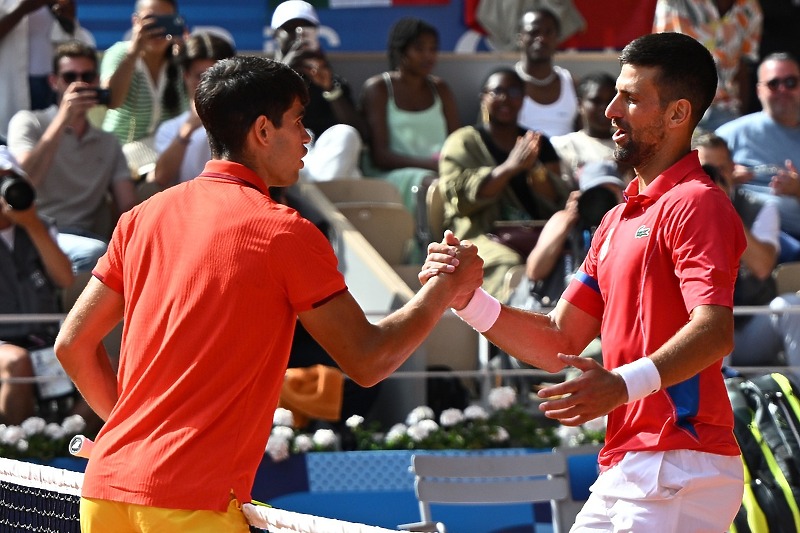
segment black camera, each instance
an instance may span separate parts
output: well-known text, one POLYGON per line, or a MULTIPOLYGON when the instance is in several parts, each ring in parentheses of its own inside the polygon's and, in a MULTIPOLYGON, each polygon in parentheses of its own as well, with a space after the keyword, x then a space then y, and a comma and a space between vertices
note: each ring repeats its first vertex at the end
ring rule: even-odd
POLYGON ((598 185, 590 188, 582 192, 578 200, 578 207, 579 221, 584 229, 595 230, 600 223, 604 215, 612 208, 618 204, 618 199, 614 192, 602 185, 598 185))
POLYGON ((78 90, 81 92, 94 92, 97 100, 97 105, 108 106, 110 101, 110 90, 97 87, 86 87, 78 90))
POLYGON ((15 210, 26 210, 32 205, 35 199, 35 191, 32 185, 24 178, 13 172, 7 171, 6 174, 0 175, 0 195, 11 208, 15 210))

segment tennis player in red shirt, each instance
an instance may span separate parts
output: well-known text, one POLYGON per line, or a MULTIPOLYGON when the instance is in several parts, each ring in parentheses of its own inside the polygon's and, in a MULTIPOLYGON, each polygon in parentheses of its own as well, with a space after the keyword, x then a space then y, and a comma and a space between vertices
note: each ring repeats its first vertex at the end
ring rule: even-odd
MULTIPOLYGON (((606 112, 614 127, 615 159, 634 168, 637 176, 625 190, 625 202, 607 213, 594 236, 588 256, 552 312, 544 315, 504 306, 479 289, 459 315, 507 353, 545 370, 556 371, 568 365, 583 371, 578 378, 540 390, 545 415, 572 426, 608 414, 607 437, 599 458, 601 473, 571 531, 652 531, 678 533, 727 531, 740 505, 743 491, 743 475, 739 449, 733 435, 733 418, 721 371, 722 358, 731 351, 733 340, 733 290, 740 258, 746 244, 741 222, 729 200, 701 169, 696 152, 690 149, 692 133, 716 92, 716 68, 709 52, 694 39, 675 32, 639 37, 623 49, 616 93, 606 112), (599 333, 603 340, 603 365, 576 355, 599 333)), ((447 268, 458 240, 448 234, 443 244, 431 245, 421 281, 429 279, 430 269, 447 268)))

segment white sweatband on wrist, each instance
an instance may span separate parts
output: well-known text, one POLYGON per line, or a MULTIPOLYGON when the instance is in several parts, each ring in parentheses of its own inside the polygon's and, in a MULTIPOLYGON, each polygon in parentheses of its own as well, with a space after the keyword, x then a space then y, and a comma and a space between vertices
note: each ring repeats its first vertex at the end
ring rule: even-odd
POLYGON ((461 310, 453 310, 457 316, 476 330, 481 333, 489 330, 495 323, 501 311, 501 303, 481 288, 479 288, 474 293, 468 304, 461 310))
POLYGON ((628 403, 641 399, 657 391, 661 388, 661 378, 659 372, 651 358, 647 357, 641 357, 640 359, 623 365, 612 371, 621 376, 626 385, 628 396, 628 403))

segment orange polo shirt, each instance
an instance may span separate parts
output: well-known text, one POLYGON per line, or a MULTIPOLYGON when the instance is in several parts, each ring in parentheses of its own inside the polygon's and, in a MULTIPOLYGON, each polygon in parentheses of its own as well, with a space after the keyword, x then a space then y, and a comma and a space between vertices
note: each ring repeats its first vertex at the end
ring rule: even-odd
POLYGON ((240 501, 250 501, 250 490, 267 441, 288 360, 297 314, 347 290, 331 246, 318 229, 291 209, 270 199, 262 179, 242 165, 218 160, 208 162, 202 176, 159 193, 122 216, 114 232, 108 251, 99 261, 93 274, 111 289, 124 295, 124 323, 118 380, 119 399, 98 437, 84 477, 83 496, 165 508, 226 510, 232 490, 240 501))

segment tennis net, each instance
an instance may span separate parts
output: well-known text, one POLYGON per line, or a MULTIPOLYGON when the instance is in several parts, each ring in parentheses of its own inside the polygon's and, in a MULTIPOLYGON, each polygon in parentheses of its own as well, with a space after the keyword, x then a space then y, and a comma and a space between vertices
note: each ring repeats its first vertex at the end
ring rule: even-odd
MULTIPOLYGON (((4 458, 0 458, 0 531, 29 531, 45 533, 80 533, 79 514, 79 503, 83 474, 62 469, 4 458)), ((265 506, 245 504, 243 511, 249 523, 254 527, 276 533, 391 533, 391 531, 383 528, 283 510, 265 506)))

